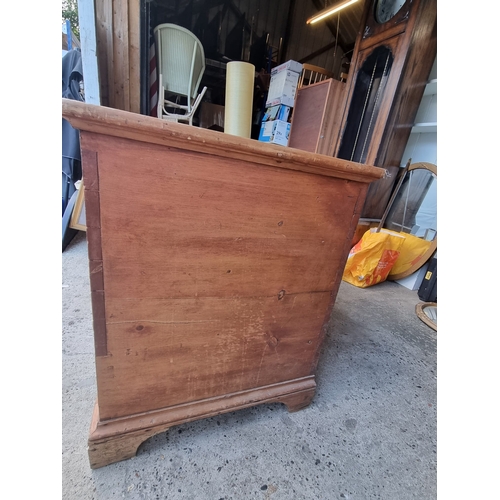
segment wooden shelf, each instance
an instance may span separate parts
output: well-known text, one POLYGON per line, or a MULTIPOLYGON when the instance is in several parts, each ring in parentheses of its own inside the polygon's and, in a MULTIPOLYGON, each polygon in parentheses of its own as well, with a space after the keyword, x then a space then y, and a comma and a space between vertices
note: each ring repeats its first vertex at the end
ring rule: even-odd
POLYGON ((425 88, 423 96, 424 95, 425 96, 430 95, 437 94, 437 79, 433 79, 429 81, 425 88))
POLYGON ((437 123, 435 122, 430 122, 426 123, 418 123, 414 124, 413 129, 412 127, 411 133, 433 133, 437 132, 437 123))
MULTIPOLYGON (((437 122, 418 122, 413 125, 411 132, 412 134, 421 133, 437 133, 437 122)), ((427 84, 424 91, 423 96, 437 95, 437 79, 431 79, 427 84)))

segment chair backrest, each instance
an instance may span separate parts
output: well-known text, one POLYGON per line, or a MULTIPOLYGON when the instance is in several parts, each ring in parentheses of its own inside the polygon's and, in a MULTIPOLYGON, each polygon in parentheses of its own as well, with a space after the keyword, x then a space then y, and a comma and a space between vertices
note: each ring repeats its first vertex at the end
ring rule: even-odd
POLYGON ((180 95, 195 98, 205 69, 205 58, 203 46, 198 38, 191 32, 185 28, 174 24, 166 23, 155 26, 154 33, 157 50, 157 58, 158 72, 162 74, 163 85, 167 91, 180 95))
POLYGON ((320 82, 327 79, 335 77, 333 73, 323 68, 305 63, 304 62, 303 67, 298 83, 298 88, 303 87, 301 86, 309 85, 320 82))

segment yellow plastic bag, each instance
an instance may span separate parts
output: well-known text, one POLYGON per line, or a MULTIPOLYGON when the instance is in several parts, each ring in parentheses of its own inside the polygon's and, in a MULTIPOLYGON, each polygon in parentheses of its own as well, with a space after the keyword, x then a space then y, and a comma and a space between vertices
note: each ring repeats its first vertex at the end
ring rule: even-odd
POLYGON ((385 281, 400 254, 400 250, 405 240, 404 236, 388 230, 382 229, 377 233, 375 228, 364 233, 361 239, 350 251, 344 271, 342 279, 347 282, 358 287, 365 288, 385 281))
POLYGON ((389 273, 389 279, 391 277, 405 272, 419 262, 430 247, 432 242, 407 233, 392 233, 395 234, 401 234, 404 238, 404 242, 400 250, 400 254, 398 258, 389 273))

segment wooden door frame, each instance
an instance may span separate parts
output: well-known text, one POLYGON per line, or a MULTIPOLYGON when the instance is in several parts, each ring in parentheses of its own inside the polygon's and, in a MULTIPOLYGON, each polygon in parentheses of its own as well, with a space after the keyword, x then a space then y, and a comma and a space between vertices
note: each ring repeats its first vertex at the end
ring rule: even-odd
POLYGON ((101 101, 101 105, 132 112, 140 113, 140 0, 93 0, 95 11, 95 25, 101 101))

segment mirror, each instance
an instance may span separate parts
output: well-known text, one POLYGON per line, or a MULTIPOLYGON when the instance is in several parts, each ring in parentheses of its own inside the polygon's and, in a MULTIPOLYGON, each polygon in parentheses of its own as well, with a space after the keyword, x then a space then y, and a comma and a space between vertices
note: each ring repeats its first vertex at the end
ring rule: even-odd
POLYGON ((437 247, 437 169, 436 165, 425 162, 419 162, 410 165, 403 173, 404 177, 398 186, 398 191, 394 195, 393 201, 385 219, 383 227, 393 231, 410 234, 423 240, 430 242, 428 247, 418 260, 403 272, 389 275, 388 280, 399 280, 412 274, 422 267, 436 251, 437 247))
POLYGON ((417 316, 426 324, 432 328, 437 332, 437 303, 430 302, 421 303, 417 304, 416 309, 417 316))

